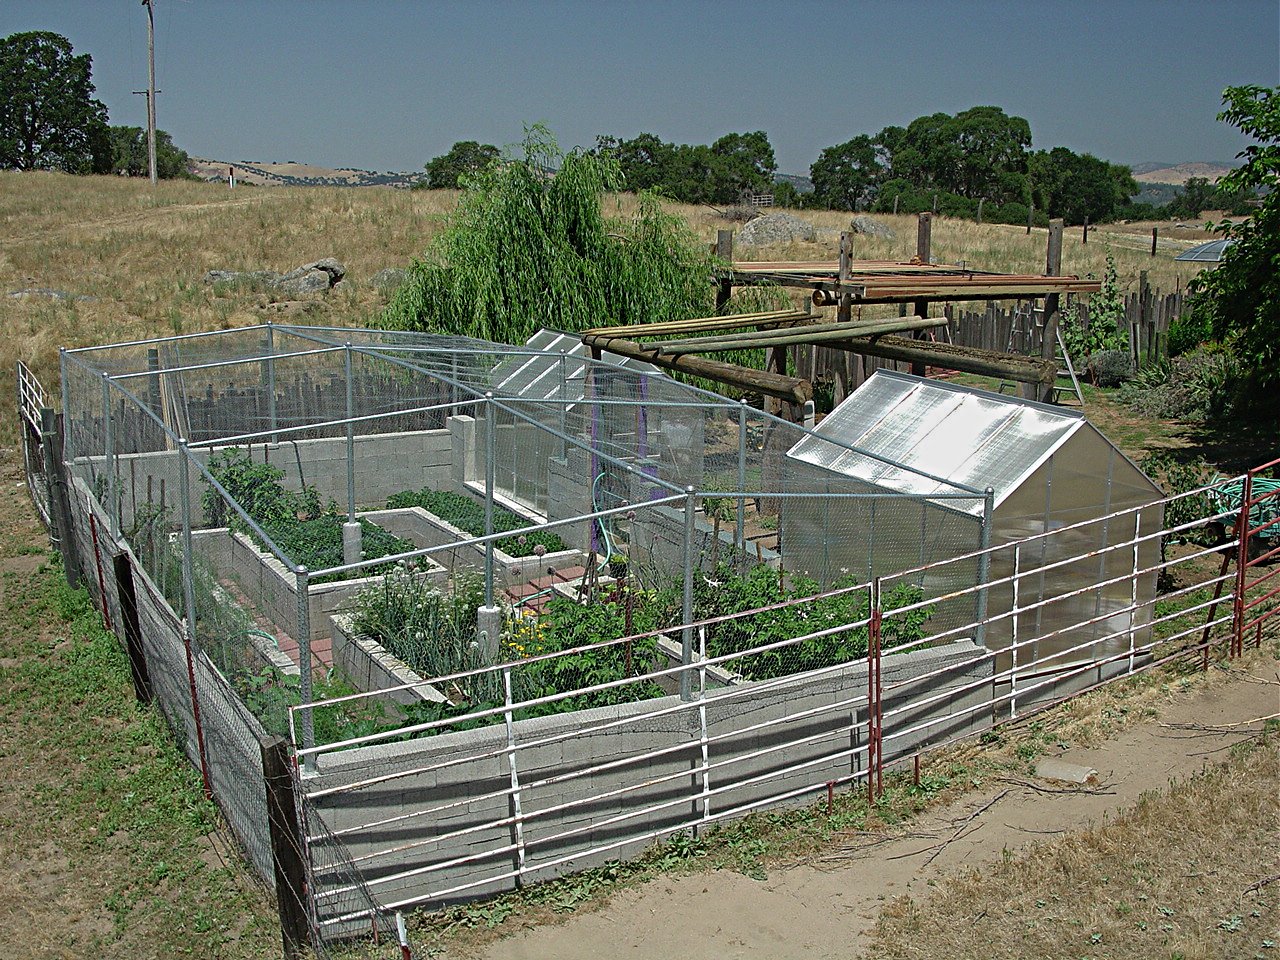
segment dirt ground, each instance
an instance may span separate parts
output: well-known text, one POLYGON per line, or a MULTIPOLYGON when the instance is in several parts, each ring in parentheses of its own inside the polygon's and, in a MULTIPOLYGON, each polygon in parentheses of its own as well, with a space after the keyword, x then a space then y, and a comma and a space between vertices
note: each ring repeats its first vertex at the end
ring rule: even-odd
POLYGON ((947 876, 999 859, 1038 841, 1099 822, 1133 806, 1142 795, 1191 776, 1261 725, 1242 723, 1280 711, 1280 686, 1258 683, 1239 671, 1229 680, 1179 693, 1159 711, 1159 716, 1097 746, 1071 748, 1053 754, 1065 762, 1097 770, 1097 779, 1083 786, 1026 777, 994 781, 955 804, 930 812, 890 839, 872 835, 774 871, 762 882, 728 870, 660 880, 620 893, 603 910, 526 931, 489 945, 480 955, 491 960, 527 960, 552 956, 567 960, 595 960, 607 944, 610 955, 642 960, 680 956, 689 960, 767 957, 778 959, 861 956, 867 948, 881 910, 889 900, 908 894, 927 911, 932 888, 947 876), (1179 724, 1225 727, 1226 733, 1179 728, 1179 724))

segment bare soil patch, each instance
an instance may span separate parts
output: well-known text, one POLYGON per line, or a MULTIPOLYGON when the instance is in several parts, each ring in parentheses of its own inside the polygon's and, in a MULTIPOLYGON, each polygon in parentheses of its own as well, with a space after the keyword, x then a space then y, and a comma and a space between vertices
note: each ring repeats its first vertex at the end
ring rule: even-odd
MULTIPOLYGON (((733 958, 767 956, 777 958, 850 957, 867 950, 883 906, 904 894, 926 905, 935 886, 957 872, 1001 860, 1004 855, 1118 815, 1144 796, 1195 775, 1231 745, 1258 731, 1259 723, 1215 732, 1185 731, 1174 724, 1228 725, 1276 711, 1278 687, 1255 683, 1239 672, 1223 682, 1191 685, 1160 708, 1158 717, 1130 727, 1108 742, 1052 751, 1062 759, 1098 769, 1098 782, 1078 788, 1023 776, 992 780, 952 804, 932 811, 890 835, 851 835, 846 842, 801 861, 776 866, 762 882, 725 870, 656 881, 621 893, 600 911, 575 917, 562 924, 531 928, 480 949, 477 955, 495 960, 555 956, 568 960, 598 957, 603 942, 623 957, 733 958)), ((1262 861, 1272 853, 1260 850, 1254 860, 1262 861)))

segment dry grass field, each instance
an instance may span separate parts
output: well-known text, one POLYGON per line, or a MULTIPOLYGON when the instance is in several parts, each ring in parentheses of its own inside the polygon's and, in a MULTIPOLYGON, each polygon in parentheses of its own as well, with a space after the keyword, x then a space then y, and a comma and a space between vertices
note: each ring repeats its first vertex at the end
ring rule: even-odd
MULTIPOLYGON (((218 837, 216 812, 201 801, 190 770, 164 742, 155 716, 134 709, 122 656, 110 637, 77 624, 94 620, 87 607, 58 617, 57 570, 48 569, 11 449, 0 457, 9 497, 0 536, 1 581, 0 698, 9 708, 0 731, 0 781, 0 824, 12 826, 0 848, 0 954, 6 957, 199 955, 246 958, 276 954, 272 909, 233 858, 208 853, 218 837), (70 917, 74 940, 64 943, 59 917, 70 917), (159 773, 143 760, 163 753, 159 773)), ((458 197, 452 192, 322 188, 240 188, 198 183, 163 183, 154 191, 138 181, 0 172, 0 388, 11 394, 14 361, 29 362, 50 389, 57 387, 57 348, 247 325, 274 319, 341 325, 375 323, 386 297, 368 281, 381 268, 407 265, 442 228, 458 197), (290 302, 257 289, 213 287, 200 279, 210 268, 285 270, 327 255, 343 261, 349 279, 326 295, 290 302), (6 295, 30 287, 64 291, 70 299, 6 295)), ((1159 862, 1198 863, 1217 878, 1204 883, 1202 920, 1188 956, 1207 956, 1224 939, 1212 900, 1232 894, 1249 845, 1266 844, 1268 789, 1274 798, 1275 758, 1263 752, 1235 759, 1226 771, 1143 803, 1121 829, 1069 836, 1027 859, 947 887, 938 901, 903 903, 886 919, 885 936, 935 937, 933 956, 953 956, 949 930, 978 895, 1009 906, 1008 914, 991 913, 967 935, 970 947, 999 941, 1005 956, 1018 956, 1017 934, 1041 909, 1018 890, 1061 882, 1060 873, 1080 874, 1084 891, 1119 882, 1140 846, 1159 862), (1224 814, 1222 797, 1248 799, 1248 805, 1224 814)), ((1199 236, 1163 247, 1154 259, 1136 226, 1099 229, 1084 247, 1078 230, 1068 231, 1063 272, 1100 275, 1109 250, 1116 258, 1122 288, 1132 290, 1142 269, 1166 292, 1186 283, 1191 271, 1172 257, 1199 236)), ((936 259, 1007 272, 1039 272, 1044 264, 1045 231, 938 219, 933 228, 936 259)), ((1136 940, 1125 916, 1107 917, 1065 888, 1055 914, 1071 925, 1061 937, 1041 922, 1030 956, 1169 956, 1170 952, 1122 952, 1136 940), (1094 931, 1116 950, 1090 949, 1094 931)), ((848 213, 801 213, 820 230, 818 243, 739 251, 743 258, 833 259, 848 213)), ((881 217, 897 234, 892 241, 857 240, 854 256, 871 259, 908 258, 915 252, 915 217, 881 217)), ((709 209, 676 206, 701 241, 732 225, 709 209)), ((1135 454, 1151 441, 1150 425, 1117 439, 1135 454)), ((10 443, 16 426, 11 411, 0 423, 0 439, 10 443)), ((1254 933, 1247 908, 1239 923, 1254 933)))
MULTIPOLYGON (((374 323, 385 298, 368 280, 380 268, 407 265, 441 228, 456 202, 456 192, 325 188, 227 188, 216 183, 162 182, 153 192, 145 182, 117 178, 0 172, 0 366, 8 385, 16 359, 27 361, 48 385, 56 382, 57 348, 254 324, 273 319, 341 325, 374 323), (334 256, 347 266, 347 280, 327 296, 291 303, 257 290, 216 288, 200 280, 210 268, 285 270, 325 256, 334 256), (15 298, 6 294, 29 288, 51 289, 87 299, 58 300, 39 295, 15 298)), ((934 259, 1005 272, 1039 272, 1044 266, 1045 231, 938 218, 933 229, 934 259)), ((1139 270, 1149 270, 1152 284, 1168 292, 1185 283, 1192 270, 1172 258, 1186 243, 1151 257, 1137 236, 1106 227, 1083 246, 1078 230, 1069 231, 1064 246, 1064 273, 1101 275, 1108 251, 1115 253, 1122 289, 1136 288, 1139 270)), ((769 248, 738 248, 742 259, 834 259, 848 213, 802 212, 819 229, 819 242, 769 248)), ((915 253, 915 217, 881 217, 897 234, 894 240, 857 239, 854 256, 864 259, 908 259, 915 253)), ((709 208, 673 205, 701 240, 711 243, 717 230, 735 226, 709 208)), ((625 196, 617 201, 625 214, 633 201, 625 196)))

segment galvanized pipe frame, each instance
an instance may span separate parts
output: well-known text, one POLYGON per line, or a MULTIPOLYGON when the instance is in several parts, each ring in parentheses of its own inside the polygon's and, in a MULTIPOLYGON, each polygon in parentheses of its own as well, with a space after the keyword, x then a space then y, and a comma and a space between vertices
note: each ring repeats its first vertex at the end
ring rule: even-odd
MULTIPOLYGON (((490 875, 480 880, 443 890, 435 890, 426 896, 386 905, 384 909, 390 909, 411 904, 422 900, 440 898, 456 894, 483 884, 505 878, 514 879, 521 877, 526 871, 518 869, 502 876, 490 875)), ((504 852, 507 848, 492 848, 484 854, 456 858, 452 860, 422 868, 403 872, 375 880, 374 884, 397 881, 424 875, 468 862, 481 856, 486 856, 504 852)), ((683 797, 611 818, 610 823, 615 820, 620 822, 670 807, 687 803, 690 797, 683 797)), ((537 843, 548 843, 565 839, 600 826, 599 822, 595 824, 579 827, 540 839, 537 843)), ((596 848, 590 851, 578 851, 566 857, 540 864, 534 870, 550 869, 574 858, 592 853, 607 852, 602 848, 596 848)), ((1081 670, 1096 669, 1107 662, 1124 659, 1130 655, 1126 652, 1121 652, 1110 658, 1082 666, 1081 670)), ((882 767, 878 770, 868 767, 867 771, 861 771, 849 779, 855 780, 867 775, 869 780, 874 775, 878 782, 882 777, 882 767)), ((836 756, 834 755, 820 757, 802 764, 794 765, 795 769, 828 762, 836 756)), ((788 795, 801 795, 822 789, 826 784, 815 784, 788 793, 788 795)), ((704 787, 693 799, 699 799, 708 793, 715 794, 744 785, 747 781, 725 788, 709 791, 704 787)), ((747 805, 753 808, 781 802, 783 796, 775 796, 747 805)), ((614 849, 625 844, 648 838, 643 835, 629 837, 622 841, 608 845, 608 849, 614 849)), ((706 815, 704 806, 704 815, 690 821, 684 826, 692 826, 719 818, 706 815)), ((332 918, 321 923, 336 923, 351 919, 352 914, 337 918, 332 918)), ((720 817, 738 815, 742 812, 741 807, 731 811, 720 813, 720 817)), ((992 703, 981 704, 971 710, 990 710, 993 703, 998 702, 993 700, 992 703)), ((888 739, 893 740, 912 731, 894 731, 888 739)), ((776 772, 751 779, 749 782, 762 781, 776 775, 776 772)), ((490 827, 503 825, 511 822, 513 818, 507 818, 500 824, 495 821, 485 825, 490 827)), ((679 827, 667 827, 660 831, 656 831, 654 835, 664 835, 679 827)), ((684 779, 690 773, 682 771, 669 776, 684 779)), ((788 743, 767 748, 771 750, 787 749, 788 743)), ((837 751, 841 754, 847 754, 851 752, 863 752, 861 747, 852 751, 837 751)), ((908 709, 918 706, 919 701, 901 709, 908 709)), ((710 766, 727 765, 724 761, 710 766)), ((890 717, 900 711, 890 711, 890 717)), ((610 791, 611 795, 621 791, 610 791)), ((699 773, 697 768, 690 772, 699 773)), ((931 723, 942 722, 945 718, 931 723)), ((1182 651, 1180 655, 1185 655, 1187 651, 1182 651)), ((1045 683, 1055 682, 1051 680, 1045 683)))
MULTIPOLYGON (((813 429, 762 411, 754 411, 765 425, 774 424, 813 436, 834 447, 850 451, 945 486, 981 497, 984 491, 898 462, 879 454, 819 434, 813 429)), ((397 364, 461 388, 475 395, 477 399, 483 399, 484 394, 469 384, 455 383, 437 371, 410 363, 401 359, 384 356, 380 351, 392 349, 399 351, 400 347, 358 347, 354 349, 397 364)), ((684 390, 706 396, 710 402, 702 407, 734 409, 735 405, 720 395, 685 384, 680 384, 684 390)), ((495 395, 498 405, 529 423, 555 434, 555 429, 536 419, 508 408, 495 395)), ((588 369, 598 366, 610 371, 636 373, 615 365, 583 357, 576 360, 588 365, 588 369)), ((515 402, 534 404, 557 404, 558 399, 514 397, 509 399, 515 402)), ((289 328, 295 335, 319 343, 330 342, 317 337, 304 335, 296 328, 289 328)), ((633 400, 620 402, 626 404, 660 406, 657 402, 633 400)), ((568 434, 569 440, 586 449, 591 448, 587 445, 568 434)), ((442 349, 422 347, 419 352, 442 353, 442 349)), ((570 403, 576 405, 587 401, 580 398, 570 403)), ((680 489, 674 485, 667 485, 674 491, 680 489)), ((889 492, 885 496, 903 496, 889 492)), ((532 355, 545 355, 535 351, 532 355)))

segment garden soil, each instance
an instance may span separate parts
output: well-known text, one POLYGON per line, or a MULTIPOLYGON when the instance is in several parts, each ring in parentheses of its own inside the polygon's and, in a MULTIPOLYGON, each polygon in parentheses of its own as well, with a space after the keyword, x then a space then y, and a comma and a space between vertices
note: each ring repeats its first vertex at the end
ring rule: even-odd
POLYGON ((1099 746, 1057 751, 1060 760, 1097 770, 1097 777, 1082 787, 1027 778, 990 782, 956 803, 922 815, 891 840, 862 836, 846 847, 832 847, 810 859, 770 869, 767 880, 757 881, 736 872, 719 871, 658 880, 620 893, 600 910, 524 931, 491 944, 479 954, 489 960, 530 960, 554 956, 561 960, 594 960, 602 955, 645 960, 678 956, 689 960, 769 957, 779 960, 858 956, 868 946, 880 909, 888 901, 908 893, 926 911, 931 886, 962 869, 982 866, 1026 845, 1099 822, 1131 807, 1144 792, 1163 789, 1223 757, 1228 746, 1258 732, 1243 723, 1280 711, 1280 688, 1241 677, 1184 692, 1160 708, 1158 718, 1133 726, 1099 746), (1224 733, 1178 726, 1224 727, 1238 724, 1224 733))

